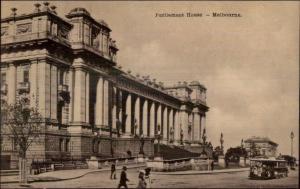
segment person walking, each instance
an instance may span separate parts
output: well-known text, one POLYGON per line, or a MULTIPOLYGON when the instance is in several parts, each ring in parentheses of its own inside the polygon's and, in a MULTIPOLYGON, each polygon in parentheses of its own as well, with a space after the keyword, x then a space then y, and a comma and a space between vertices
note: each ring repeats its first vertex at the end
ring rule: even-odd
POLYGON ((110 176, 111 180, 113 179, 116 179, 116 167, 115 163, 112 163, 111 168, 111 178, 110 176))
POLYGON ((148 166, 145 170, 145 179, 147 188, 151 188, 151 184, 152 182, 150 172, 151 172, 151 168, 149 167, 148 166))
POLYGON ((146 184, 144 176, 145 176, 145 171, 144 170, 140 170, 138 178, 139 179, 137 187, 139 189, 145 189, 147 184, 146 184))
POLYGON ((123 166, 122 171, 120 177, 120 182, 118 186, 118 188, 121 188, 123 185, 124 188, 128 188, 127 183, 126 182, 130 180, 127 178, 127 172, 126 174, 127 167, 125 166, 123 166))
POLYGON ((215 170, 214 169, 214 161, 212 159, 211 166, 211 171, 215 170))

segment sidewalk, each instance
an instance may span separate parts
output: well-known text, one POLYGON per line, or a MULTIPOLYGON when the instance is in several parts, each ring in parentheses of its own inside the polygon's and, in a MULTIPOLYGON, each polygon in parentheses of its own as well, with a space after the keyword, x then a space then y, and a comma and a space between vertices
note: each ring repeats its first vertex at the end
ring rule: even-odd
MULTIPOLYGON (((28 180, 30 181, 28 182, 44 182, 59 181, 75 179, 82 177, 90 173, 106 171, 110 171, 110 167, 104 167, 106 168, 98 169, 84 169, 66 170, 52 171, 50 172, 42 173, 38 175, 30 175, 28 180)), ((18 176, 1 176, 0 184, 19 183, 18 176)), ((130 165, 126 165, 127 169, 131 169, 143 167, 147 166, 143 163, 139 163, 139 164, 130 165)), ((123 165, 121 166, 117 166, 116 169, 118 170, 122 169, 123 165)))
MULTIPOLYGON (((110 171, 110 167, 105 167, 107 168, 97 169, 84 169, 68 170, 64 170, 48 172, 37 175, 31 176, 29 178, 29 182, 48 182, 59 181, 75 179, 82 177, 90 173, 106 171, 110 171)), ((151 172, 151 174, 158 175, 191 175, 210 174, 229 173, 238 172, 249 171, 249 168, 240 168, 238 169, 225 169, 221 170, 205 171, 197 171, 193 170, 187 171, 165 172, 151 172)), ((18 176, 2 176, 0 182, 1 184, 18 183, 18 176)), ((145 167, 145 164, 136 164, 134 165, 127 165, 127 169, 132 169, 136 168, 145 167)), ((117 167, 118 170, 122 169, 122 165, 117 167)))
POLYGON ((194 170, 184 171, 168 172, 151 172, 151 174, 162 175, 193 175, 208 174, 212 174, 225 173, 229 173, 240 172, 249 171, 249 167, 247 168, 243 168, 229 169, 225 169, 209 171, 198 171, 194 170))

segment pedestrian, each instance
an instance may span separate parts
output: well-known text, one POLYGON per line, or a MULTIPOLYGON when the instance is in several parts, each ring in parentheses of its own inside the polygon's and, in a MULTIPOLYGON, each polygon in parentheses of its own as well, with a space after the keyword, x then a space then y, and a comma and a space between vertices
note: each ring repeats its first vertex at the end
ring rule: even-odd
POLYGON ((146 184, 144 176, 145 176, 145 171, 144 170, 140 170, 138 178, 139 179, 137 188, 140 189, 145 189, 147 184, 146 184))
POLYGON ((111 168, 111 177, 110 178, 112 179, 116 179, 116 167, 115 163, 112 163, 111 168))
POLYGON ((214 161, 212 159, 211 168, 212 172, 214 169, 214 161))
POLYGON ((127 183, 126 182, 130 180, 127 178, 127 172, 126 174, 127 167, 125 166, 123 166, 122 171, 120 177, 120 182, 118 186, 118 188, 121 188, 122 185, 124 188, 128 188, 127 183))
POLYGON ((148 167, 145 169, 145 179, 147 188, 151 188, 151 184, 152 182, 150 173, 151 169, 152 168, 148 167))

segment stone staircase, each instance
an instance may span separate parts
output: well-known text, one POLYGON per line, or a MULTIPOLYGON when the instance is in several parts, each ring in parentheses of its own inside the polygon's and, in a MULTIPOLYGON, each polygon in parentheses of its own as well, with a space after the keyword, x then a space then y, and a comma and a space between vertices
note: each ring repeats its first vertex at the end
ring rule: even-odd
MULTIPOLYGON (((163 159, 167 160, 174 159, 188 158, 193 157, 198 157, 201 155, 198 153, 191 152, 182 148, 177 146, 171 145, 160 144, 160 153, 163 158, 163 159)), ((155 144, 154 147, 154 151, 156 155, 158 144, 155 144)))
POLYGON ((14 176, 19 174, 19 170, 17 169, 15 170, 0 170, 0 176, 14 176))

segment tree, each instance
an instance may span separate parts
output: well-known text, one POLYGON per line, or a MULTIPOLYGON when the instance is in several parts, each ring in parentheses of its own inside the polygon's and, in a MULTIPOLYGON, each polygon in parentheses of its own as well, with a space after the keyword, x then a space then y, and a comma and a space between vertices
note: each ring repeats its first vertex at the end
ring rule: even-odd
POLYGON ((27 165, 26 154, 29 148, 33 142, 37 142, 42 130, 41 126, 43 122, 43 119, 37 109, 29 107, 28 102, 29 101, 21 100, 17 102, 18 103, 2 106, 1 109, 1 123, 2 127, 1 131, 3 135, 10 137, 13 139, 17 148, 19 158, 20 184, 26 184, 28 180, 27 179, 27 165))
POLYGON ((225 157, 226 161, 231 162, 238 162, 241 156, 242 157, 246 157, 247 155, 247 153, 245 149, 240 147, 240 146, 233 148, 229 148, 225 154, 225 157))
POLYGON ((217 161, 219 156, 223 155, 223 152, 221 147, 219 146, 215 147, 215 149, 213 150, 213 154, 212 155, 214 160, 217 161))

